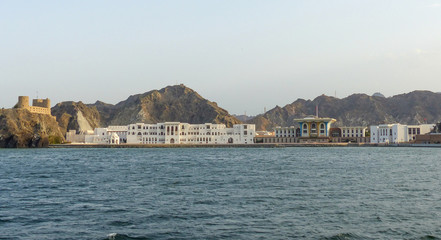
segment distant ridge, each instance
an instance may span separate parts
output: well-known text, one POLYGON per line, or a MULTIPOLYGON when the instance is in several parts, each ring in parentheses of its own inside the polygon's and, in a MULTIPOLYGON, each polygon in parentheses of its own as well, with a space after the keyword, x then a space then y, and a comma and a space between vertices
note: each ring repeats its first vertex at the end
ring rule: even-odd
POLYGON ((84 104, 81 102, 63 102, 58 104, 52 108, 52 112, 58 119, 60 126, 65 130, 74 129, 80 131, 91 130, 96 127, 105 127, 111 125, 126 125, 137 122, 150 123, 155 123, 169 121, 175 121, 193 123, 223 123, 229 126, 242 122, 231 115, 225 110, 217 106, 217 104, 202 97, 195 91, 181 84, 182 85, 168 86, 159 90, 154 90, 141 94, 133 95, 115 105, 109 104, 99 101, 92 104, 84 104))
POLYGON ((441 94, 435 93, 428 91, 414 91, 410 93, 397 95, 389 98, 374 96, 369 96, 365 94, 354 94, 342 99, 332 97, 324 95, 318 97, 313 100, 309 100, 299 99, 283 107, 277 106, 265 113, 256 117, 248 122, 255 123, 258 130, 271 130, 277 126, 289 126, 294 125, 293 118, 298 118, 305 117, 309 115, 315 115, 315 107, 319 105, 319 116, 326 117, 331 117, 337 119, 335 126, 367 126, 375 124, 398 122, 404 124, 433 123, 441 121, 441 94))
POLYGON ((404 124, 433 123, 441 121, 441 94, 428 91, 416 91, 387 98, 376 93, 374 97, 364 94, 354 94, 342 99, 324 95, 317 97, 313 100, 298 99, 292 103, 282 107, 277 106, 263 114, 251 118, 241 115, 235 116, 231 115, 224 109, 218 107, 216 103, 203 98, 195 91, 181 84, 147 92, 142 94, 133 95, 115 105, 98 101, 93 104, 85 104, 81 102, 62 102, 52 108, 52 114, 56 116, 62 131, 73 129, 80 131, 92 130, 96 127, 105 127, 111 125, 125 125, 136 122, 153 123, 168 121, 176 121, 194 123, 223 123, 229 126, 240 122, 255 123, 258 130, 272 130, 277 126, 295 126, 293 119, 315 114, 315 106, 319 107, 319 116, 338 119, 334 126, 367 126, 375 124, 398 122, 404 124))

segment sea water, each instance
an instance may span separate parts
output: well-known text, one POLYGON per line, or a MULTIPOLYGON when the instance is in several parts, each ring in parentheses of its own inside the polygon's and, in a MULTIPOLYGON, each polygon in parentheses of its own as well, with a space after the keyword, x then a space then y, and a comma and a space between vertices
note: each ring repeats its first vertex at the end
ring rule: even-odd
POLYGON ((441 235, 441 149, 417 148, 348 148, 257 148, 199 149, 36 149, 0 150, 0 239, 245 239, 439 239, 441 235))

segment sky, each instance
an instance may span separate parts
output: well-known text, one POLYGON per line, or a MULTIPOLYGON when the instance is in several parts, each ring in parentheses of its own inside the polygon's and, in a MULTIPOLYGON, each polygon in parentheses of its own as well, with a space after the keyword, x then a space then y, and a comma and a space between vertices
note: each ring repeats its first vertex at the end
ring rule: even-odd
POLYGON ((133 95, 181 83, 233 114, 257 115, 274 107, 289 104, 299 98, 312 99, 323 94, 340 98, 356 93, 372 94, 376 92, 389 96, 420 90, 441 92, 441 0, 270 0, 211 0, 106 1, 0 0, 0 108, 12 108, 19 95, 27 95, 31 98, 51 98, 52 106, 61 101, 82 101, 90 104, 98 100, 115 104, 133 95))

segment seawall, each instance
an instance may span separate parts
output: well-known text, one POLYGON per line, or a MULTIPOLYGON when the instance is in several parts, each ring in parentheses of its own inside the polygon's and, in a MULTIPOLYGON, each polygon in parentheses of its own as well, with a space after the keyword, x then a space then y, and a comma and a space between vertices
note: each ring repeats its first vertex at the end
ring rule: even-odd
POLYGON ((282 143, 273 144, 271 143, 269 144, 120 144, 116 145, 106 144, 53 144, 49 145, 49 148, 274 148, 297 147, 428 147, 441 148, 441 144, 411 144, 407 143, 399 144, 377 144, 355 143, 282 143))

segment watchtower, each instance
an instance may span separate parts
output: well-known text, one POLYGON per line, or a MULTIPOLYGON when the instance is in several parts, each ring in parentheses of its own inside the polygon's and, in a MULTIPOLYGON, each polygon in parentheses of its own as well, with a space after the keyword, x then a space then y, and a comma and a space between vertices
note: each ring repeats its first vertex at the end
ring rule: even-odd
POLYGON ((30 108, 29 103, 29 97, 27 96, 19 96, 18 99, 17 107, 19 108, 23 108, 28 109, 30 108))

